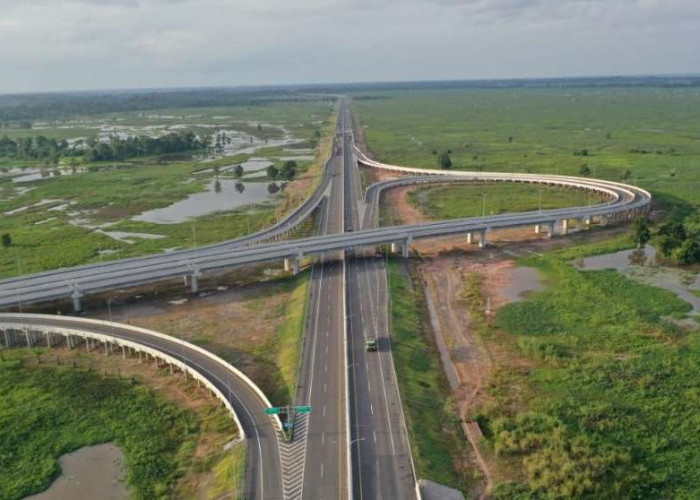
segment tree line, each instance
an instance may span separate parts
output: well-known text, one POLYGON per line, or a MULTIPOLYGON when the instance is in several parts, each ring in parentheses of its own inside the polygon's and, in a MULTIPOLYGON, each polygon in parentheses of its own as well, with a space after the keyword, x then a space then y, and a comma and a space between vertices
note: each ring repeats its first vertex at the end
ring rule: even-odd
POLYGON ((200 137, 191 132, 173 132, 161 137, 155 138, 140 136, 133 136, 122 138, 114 136, 107 142, 100 141, 95 137, 77 141, 72 144, 65 140, 58 140, 41 136, 12 139, 7 136, 0 137, 0 157, 15 159, 46 160, 56 165, 61 157, 82 157, 86 162, 124 160, 129 158, 196 151, 201 151, 210 146, 210 136, 200 137))

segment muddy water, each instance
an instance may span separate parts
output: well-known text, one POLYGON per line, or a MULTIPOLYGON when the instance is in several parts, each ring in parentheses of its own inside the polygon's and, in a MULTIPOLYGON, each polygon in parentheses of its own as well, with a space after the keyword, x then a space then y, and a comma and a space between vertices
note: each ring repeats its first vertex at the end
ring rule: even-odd
POLYGON ((692 314, 696 315, 700 314, 700 296, 696 295, 700 290, 700 274, 692 271, 660 265, 657 261, 655 248, 648 246, 642 250, 628 250, 585 258, 576 263, 580 269, 589 270, 613 269, 630 278, 671 291, 693 306, 692 314))
POLYGON ((515 302, 523 300, 528 292, 544 291, 545 287, 542 281, 542 277, 536 269, 527 267, 514 267, 502 271, 506 274, 508 284, 500 290, 500 294, 509 302, 515 302))
POLYGON ((268 193, 268 183, 244 182, 228 179, 220 179, 220 192, 215 189, 216 180, 211 180, 205 192, 197 193, 166 207, 147 211, 133 218, 133 220, 162 224, 175 224, 184 222, 188 219, 213 213, 227 211, 247 205, 256 204, 274 199, 275 195, 268 193), (235 188, 240 183, 245 189, 241 192, 235 188))
POLYGON ((76 451, 62 456, 59 461, 62 473, 47 490, 40 494, 27 497, 27 500, 117 500, 129 498, 129 492, 123 481, 125 476, 124 457, 120 449, 111 443, 94 446, 84 447, 76 451))

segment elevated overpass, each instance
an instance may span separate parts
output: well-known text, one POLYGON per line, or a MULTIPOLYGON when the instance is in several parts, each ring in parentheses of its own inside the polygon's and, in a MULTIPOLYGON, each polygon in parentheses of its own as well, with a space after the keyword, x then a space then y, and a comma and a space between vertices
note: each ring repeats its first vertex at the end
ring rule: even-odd
MULTIPOLYGON (((368 207, 375 207, 381 191, 399 185, 430 182, 433 178, 437 182, 509 182, 550 185, 592 191, 607 198, 605 202, 587 206, 450 220, 408 225, 364 229, 348 233, 324 235, 300 239, 251 245, 243 243, 238 240, 196 249, 57 270, 0 281, 0 308, 71 297, 79 311, 82 295, 136 286, 184 276, 188 277, 193 291, 198 291, 198 278, 205 272, 251 264, 285 260, 286 267, 298 269, 300 260, 306 256, 315 256, 345 250, 389 244, 400 245, 405 256, 411 242, 420 239, 466 234, 470 238, 475 235, 482 246, 490 230, 530 225, 554 235, 556 227, 565 234, 570 220, 577 220, 584 224, 595 219, 608 223, 628 221, 649 208, 652 196, 643 189, 616 182, 565 176, 526 174, 474 172, 449 172, 407 168, 383 164, 358 155, 358 163, 373 168, 379 168, 413 176, 384 183, 368 190, 368 207)), ((317 194, 312 203, 320 203, 324 196, 317 194)))

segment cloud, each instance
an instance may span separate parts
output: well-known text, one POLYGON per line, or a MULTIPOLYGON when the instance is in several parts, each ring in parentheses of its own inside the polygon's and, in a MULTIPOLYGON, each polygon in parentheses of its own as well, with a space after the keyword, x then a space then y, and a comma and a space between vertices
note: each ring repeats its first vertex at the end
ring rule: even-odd
POLYGON ((699 72, 700 4, 695 0, 469 0, 27 0, 9 3, 2 0, 4 13, 0 21, 0 66, 3 70, 0 91, 21 91, 152 86, 232 85, 453 78, 510 77, 626 73, 699 72))

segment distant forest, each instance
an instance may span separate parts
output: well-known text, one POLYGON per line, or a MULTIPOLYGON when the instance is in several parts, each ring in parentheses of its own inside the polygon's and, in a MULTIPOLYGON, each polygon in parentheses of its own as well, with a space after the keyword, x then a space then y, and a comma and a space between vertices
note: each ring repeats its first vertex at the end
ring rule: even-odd
MULTIPOLYGON (((109 91, 73 93, 57 93, 0 95, 0 126, 30 128, 32 121, 47 121, 74 116, 98 115, 106 113, 174 108, 236 106, 263 106, 276 102, 292 102, 318 100, 319 96, 311 96, 290 90, 270 89, 245 90, 240 89, 195 89, 191 90, 109 91)), ((322 96, 321 99, 334 100, 333 96, 322 96)))

